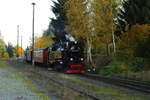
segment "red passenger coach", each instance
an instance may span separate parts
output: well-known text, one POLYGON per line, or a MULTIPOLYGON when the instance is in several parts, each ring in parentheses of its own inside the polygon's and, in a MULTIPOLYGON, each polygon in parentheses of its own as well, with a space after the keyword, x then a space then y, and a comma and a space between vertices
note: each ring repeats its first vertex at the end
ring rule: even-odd
POLYGON ((46 67, 48 64, 48 48, 42 48, 38 49, 35 49, 34 52, 34 59, 35 63, 40 63, 45 65, 46 67))

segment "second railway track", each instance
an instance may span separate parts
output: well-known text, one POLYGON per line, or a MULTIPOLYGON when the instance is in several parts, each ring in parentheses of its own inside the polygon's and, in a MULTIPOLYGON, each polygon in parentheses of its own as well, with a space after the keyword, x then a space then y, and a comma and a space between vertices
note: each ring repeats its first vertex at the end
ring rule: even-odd
POLYGON ((150 83, 143 82, 135 80, 127 79, 123 78, 111 77, 106 77, 95 75, 88 74, 84 74, 80 76, 88 78, 95 80, 101 81, 111 84, 127 88, 141 92, 143 92, 149 94, 150 94, 150 83))

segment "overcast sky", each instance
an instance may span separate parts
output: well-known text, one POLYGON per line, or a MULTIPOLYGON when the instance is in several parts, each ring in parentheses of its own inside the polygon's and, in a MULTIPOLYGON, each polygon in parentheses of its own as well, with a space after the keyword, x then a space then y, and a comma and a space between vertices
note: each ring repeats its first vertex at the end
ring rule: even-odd
POLYGON ((46 30, 50 21, 49 17, 50 18, 54 17, 54 15, 51 10, 52 0, 0 0, 0 30, 4 39, 4 40, 6 43, 10 42, 14 45, 18 44, 17 43, 17 25, 21 26, 20 27, 20 33, 23 37, 23 48, 26 48, 29 43, 30 40, 32 35, 32 7, 31 3, 34 2, 36 3, 35 8, 35 36, 40 36, 44 30, 46 30))

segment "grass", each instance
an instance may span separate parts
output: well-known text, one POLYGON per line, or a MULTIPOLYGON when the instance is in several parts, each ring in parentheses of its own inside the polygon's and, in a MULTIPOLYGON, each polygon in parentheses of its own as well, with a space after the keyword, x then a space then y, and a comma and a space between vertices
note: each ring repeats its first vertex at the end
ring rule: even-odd
POLYGON ((0 61, 0 69, 6 69, 7 67, 6 63, 2 61, 0 61))
MULTIPOLYGON (((119 76, 131 78, 141 80, 147 82, 149 82, 150 84, 150 76, 149 78, 150 74, 150 71, 142 71, 140 72, 129 72, 120 74, 119 76)), ((118 76, 118 75, 117 74, 117 76, 118 76)))
POLYGON ((134 79, 138 79, 138 80, 150 82, 150 71, 149 69, 148 71, 148 67, 150 67, 150 65, 149 64, 145 64, 145 65, 144 64, 141 59, 138 63, 138 60, 137 62, 133 60, 134 61, 117 61, 115 60, 113 61, 106 66, 100 69, 99 68, 99 73, 100 75, 115 76, 120 76, 134 79), (134 65, 133 62, 136 62, 134 65), (143 68, 145 67, 143 66, 146 66, 147 66, 147 67, 143 68), (147 70, 145 69, 146 68, 147 68, 147 70))

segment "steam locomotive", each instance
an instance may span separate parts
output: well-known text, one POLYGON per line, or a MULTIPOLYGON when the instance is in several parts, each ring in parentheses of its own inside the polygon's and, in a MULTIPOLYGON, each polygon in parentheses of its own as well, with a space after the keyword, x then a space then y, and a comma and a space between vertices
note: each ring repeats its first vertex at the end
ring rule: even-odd
POLYGON ((76 41, 72 42, 65 42, 51 46, 52 47, 40 48, 32 50, 26 52, 26 60, 27 62, 31 62, 34 61, 36 63, 40 63, 44 65, 45 66, 51 67, 52 68, 57 71, 63 71, 67 73, 84 73, 86 71, 84 67, 85 67, 84 62, 84 55, 82 46, 76 41))

